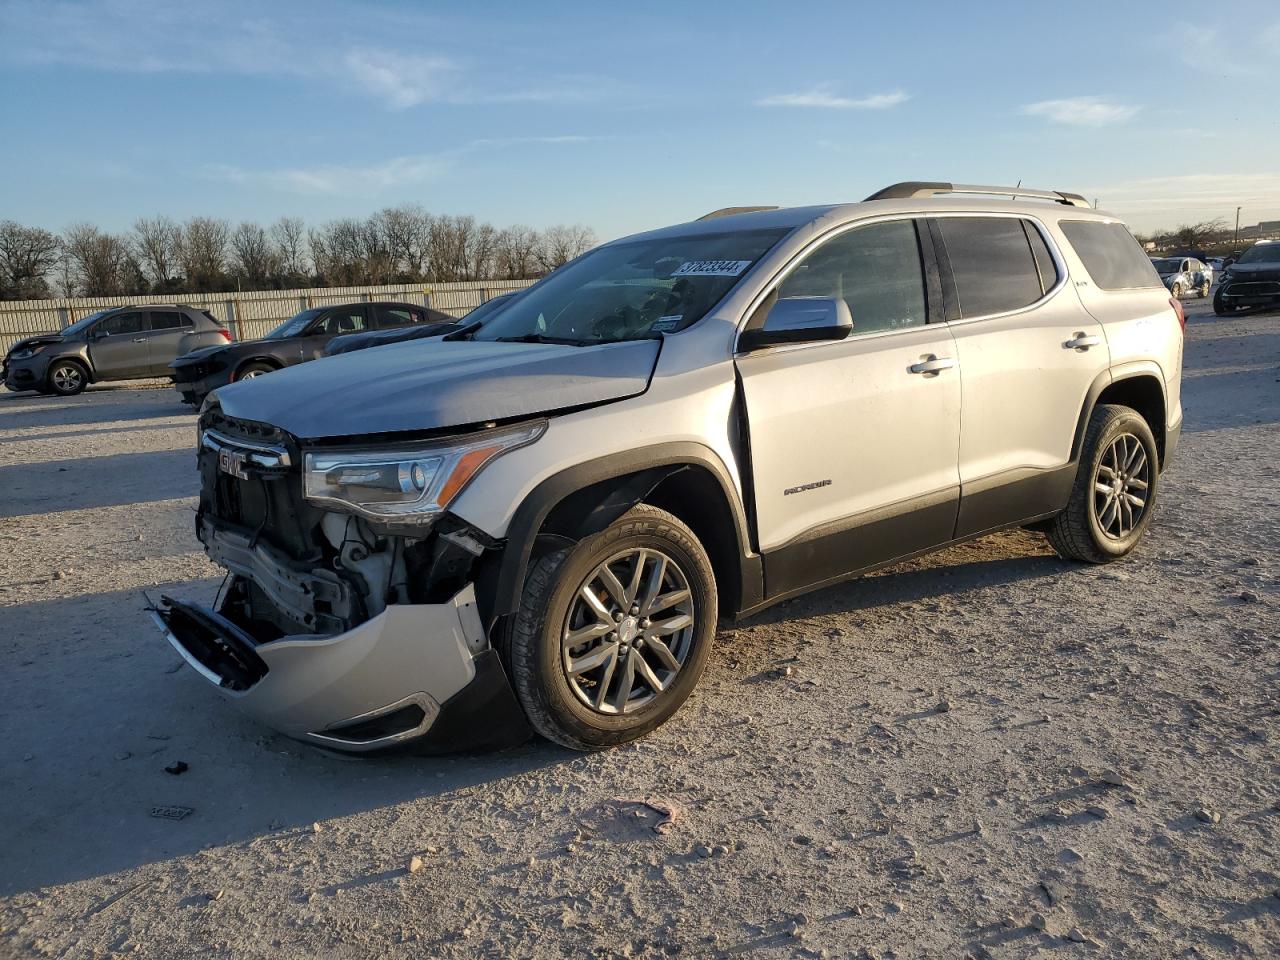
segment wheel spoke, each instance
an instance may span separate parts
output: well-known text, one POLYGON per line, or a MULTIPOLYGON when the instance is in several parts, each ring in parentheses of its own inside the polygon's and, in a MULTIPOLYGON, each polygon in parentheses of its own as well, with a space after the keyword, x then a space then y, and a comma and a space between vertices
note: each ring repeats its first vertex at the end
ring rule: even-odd
POLYGON ((1128 481, 1127 486, 1131 489, 1143 491, 1148 490, 1148 483, 1144 480, 1133 478, 1128 481))
POLYGON ((634 669, 656 694, 665 690, 665 684, 657 676, 639 651, 633 651, 629 658, 629 662, 634 661, 634 669))
POLYGON ((1135 508, 1142 509, 1144 506, 1144 500, 1131 493, 1126 492, 1125 497, 1129 505, 1135 508))
POLYGON ((666 572, 667 560, 663 555, 657 555, 655 559, 645 585, 643 597, 639 601, 639 614, 645 617, 653 611, 653 604, 663 583, 666 572))
POLYGON ((1115 471, 1109 466, 1104 463, 1100 463, 1098 470, 1098 475, 1100 479, 1104 479, 1109 481, 1114 479, 1115 475, 1115 471))
POLYGON ((1143 450, 1142 446, 1135 437, 1132 450, 1129 450, 1127 446, 1127 437, 1126 440, 1126 457, 1123 470, 1126 473, 1132 473, 1139 456, 1143 454, 1143 450))
POLYGON ((652 650, 665 667, 672 672, 678 671, 681 665, 664 641, 650 634, 646 638, 645 649, 652 650))
POLYGON ((611 620, 612 616, 610 612, 592 589, 591 590, 589 583, 583 585, 579 591, 580 598, 586 602, 588 606, 596 615, 599 620, 604 621, 611 620))
POLYGON ((625 592, 624 611, 634 605, 640 589, 646 559, 648 555, 646 550, 638 550, 630 581, 625 592))
POLYGON ((1099 525, 1105 530, 1110 531, 1118 512, 1118 504, 1116 498, 1108 498, 1105 508, 1099 516, 1099 525))
POLYGON ((607 564, 602 564, 597 571, 597 576, 613 600, 624 611, 628 606, 626 590, 607 564))
POLYGON ((575 658, 570 657, 567 671, 570 676, 576 676, 604 665, 616 658, 618 650, 617 642, 600 644, 582 656, 575 658))
POLYGON ((612 700, 611 704, 618 713, 624 712, 634 685, 635 667, 635 657, 629 656, 624 660, 622 674, 619 680, 617 691, 612 700))
POLYGON ((607 695, 615 671, 618 659, 616 655, 608 660, 601 675, 593 704, 597 710, 603 709, 607 695))
POLYGON ((1109 496, 1113 489, 1110 483, 1095 482, 1095 492, 1109 496))
POLYGON ((682 614, 660 623, 654 623, 646 632, 647 636, 661 637, 671 635, 693 624, 693 619, 689 614, 682 614))
POLYGON ((574 648, 588 641, 606 635, 614 629, 615 623, 610 622, 596 622, 566 633, 563 642, 564 647, 568 649, 574 648))

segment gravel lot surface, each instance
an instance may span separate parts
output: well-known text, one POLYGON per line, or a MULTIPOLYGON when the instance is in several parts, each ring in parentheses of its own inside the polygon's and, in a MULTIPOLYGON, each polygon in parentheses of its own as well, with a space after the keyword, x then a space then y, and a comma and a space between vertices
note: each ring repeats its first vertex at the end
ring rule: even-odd
POLYGON ((1276 957, 1280 949, 1280 317, 1215 320, 1202 302, 1188 301, 1184 436, 1147 541, 1129 561, 1099 569, 1062 562, 1031 532, 997 535, 790 603, 725 632, 699 691, 675 719, 643 743, 588 757, 537 743, 493 755, 371 761, 333 756, 281 738, 243 719, 176 658, 145 616, 143 590, 211 600, 218 577, 194 538, 193 418, 167 388, 97 388, 74 400, 0 394, 0 957, 469 957, 473 956, 1276 957), (154 817, 154 807, 191 807, 185 819, 154 817))

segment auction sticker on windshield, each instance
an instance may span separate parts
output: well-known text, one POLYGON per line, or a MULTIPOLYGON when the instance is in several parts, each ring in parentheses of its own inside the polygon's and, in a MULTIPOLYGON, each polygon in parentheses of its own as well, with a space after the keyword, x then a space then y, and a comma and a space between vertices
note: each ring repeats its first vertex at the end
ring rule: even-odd
POLYGON ((737 260, 699 260, 684 263, 672 273, 672 277, 691 276, 732 277, 738 276, 750 265, 751 261, 737 260))

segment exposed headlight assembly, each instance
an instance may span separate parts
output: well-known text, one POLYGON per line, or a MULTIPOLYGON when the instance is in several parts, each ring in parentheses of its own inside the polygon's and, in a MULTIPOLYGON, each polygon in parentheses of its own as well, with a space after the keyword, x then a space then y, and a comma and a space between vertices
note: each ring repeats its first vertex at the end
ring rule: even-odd
POLYGON ((24 360, 36 355, 42 351, 46 345, 44 344, 33 345, 20 348, 11 353, 8 359, 13 360, 24 360))
POLYGON ((438 517, 484 467, 503 454, 536 441, 546 429, 545 421, 432 443, 369 449, 354 449, 305 453, 304 463, 304 495, 310 502, 331 505, 336 509, 357 514, 371 520, 412 525, 428 525, 438 517))

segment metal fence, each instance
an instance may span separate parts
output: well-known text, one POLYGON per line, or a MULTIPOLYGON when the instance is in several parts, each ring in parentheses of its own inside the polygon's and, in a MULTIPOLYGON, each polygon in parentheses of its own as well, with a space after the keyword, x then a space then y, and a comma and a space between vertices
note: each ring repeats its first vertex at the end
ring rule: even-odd
POLYGON ((259 338, 284 320, 307 308, 355 301, 393 300, 422 304, 458 317, 491 297, 532 285, 533 280, 491 280, 449 283, 317 288, 269 291, 147 296, 72 298, 19 301, 0 301, 0 354, 17 340, 30 335, 60 330, 91 313, 113 307, 146 304, 180 303, 207 310, 230 330, 235 340, 259 338))

